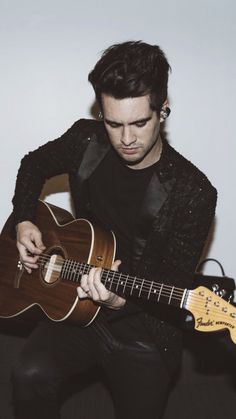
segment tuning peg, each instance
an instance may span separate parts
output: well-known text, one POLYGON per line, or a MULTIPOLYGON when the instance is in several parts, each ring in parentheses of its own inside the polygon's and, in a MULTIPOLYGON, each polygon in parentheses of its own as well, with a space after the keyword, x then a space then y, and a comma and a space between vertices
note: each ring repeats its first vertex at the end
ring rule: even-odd
POLYGON ((219 291, 219 295, 220 297, 224 297, 227 293, 228 292, 224 289, 223 289, 219 291))
POLYGON ((212 287, 212 291, 216 293, 219 289, 219 285, 217 284, 213 284, 212 287))

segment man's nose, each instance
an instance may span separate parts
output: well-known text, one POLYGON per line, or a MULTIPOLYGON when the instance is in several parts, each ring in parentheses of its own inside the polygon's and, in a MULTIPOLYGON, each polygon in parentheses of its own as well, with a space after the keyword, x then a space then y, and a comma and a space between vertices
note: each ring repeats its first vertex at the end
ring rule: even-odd
POLYGON ((122 142, 125 146, 129 146, 136 141, 136 137, 133 135, 131 127, 127 126, 129 127, 123 127, 122 138, 121 140, 122 142))

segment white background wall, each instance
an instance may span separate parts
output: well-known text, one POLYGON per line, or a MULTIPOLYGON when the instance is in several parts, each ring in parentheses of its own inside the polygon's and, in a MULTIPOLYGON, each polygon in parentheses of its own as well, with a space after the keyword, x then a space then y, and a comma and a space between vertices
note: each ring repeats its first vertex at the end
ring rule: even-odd
MULTIPOLYGON (((235 74, 236 4, 234 0, 146 0, 142 2, 131 0, 121 0, 115 3, 108 0, 89 0, 85 2, 78 0, 0 0, 0 49, 1 53, 0 80, 1 141, 0 146, 1 198, 0 226, 12 210, 11 202, 16 175, 20 160, 25 153, 41 144, 62 134, 77 118, 89 116, 94 97, 92 89, 87 80, 87 75, 99 57, 99 52, 113 43, 134 39, 159 44, 166 52, 173 70, 169 85, 172 112, 166 127, 170 143, 205 172, 219 191, 215 233, 209 256, 217 258, 222 262, 228 275, 236 278, 235 230, 236 224, 234 213, 236 208, 234 123, 236 119, 235 108, 235 74)), ((68 209, 69 205, 68 192, 50 195, 47 199, 68 209)), ((207 269, 211 272, 219 272, 213 266, 207 269)))

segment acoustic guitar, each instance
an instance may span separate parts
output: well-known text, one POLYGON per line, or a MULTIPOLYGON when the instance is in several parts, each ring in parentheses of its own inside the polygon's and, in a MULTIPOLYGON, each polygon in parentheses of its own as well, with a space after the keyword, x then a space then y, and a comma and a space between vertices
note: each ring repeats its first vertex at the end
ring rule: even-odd
POLYGON ((92 266, 102 267, 101 279, 106 288, 118 294, 157 303, 172 305, 189 311, 194 317, 196 331, 211 332, 228 329, 233 342, 236 343, 236 308, 218 295, 203 286, 190 290, 164 284, 124 274, 110 269, 115 256, 116 244, 115 238, 113 233, 91 223, 85 219, 74 219, 70 213, 52 205, 39 200, 36 216, 37 224, 43 235, 43 239, 46 249, 40 256, 38 260, 39 268, 28 274, 19 258, 12 226, 12 216, 7 220, 0 237, 0 317, 7 318, 18 316, 29 311, 37 306, 50 319, 57 322, 67 320, 86 326, 90 324, 98 313, 100 306, 89 299, 79 299, 76 289, 80 282, 81 275, 88 273, 92 266))

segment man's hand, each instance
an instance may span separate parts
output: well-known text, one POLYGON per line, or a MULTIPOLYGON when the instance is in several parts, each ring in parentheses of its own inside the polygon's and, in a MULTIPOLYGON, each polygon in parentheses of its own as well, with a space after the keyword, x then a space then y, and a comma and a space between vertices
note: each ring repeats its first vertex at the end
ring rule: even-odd
MULTIPOLYGON (((88 275, 83 275, 81 279, 81 284, 77 289, 79 298, 83 299, 84 298, 89 298, 96 302, 100 303, 112 309, 119 309, 125 304, 126 300, 110 291, 105 288, 101 281, 101 268, 91 268, 91 269, 88 275)), ((111 270, 117 271, 122 261, 118 260, 113 263, 111 270)))
POLYGON ((42 241, 42 237, 41 233, 36 225, 29 221, 24 221, 16 225, 17 239, 17 246, 20 255, 20 259, 28 273, 32 273, 32 269, 38 269, 37 261, 38 257, 42 252, 45 248, 42 241))

